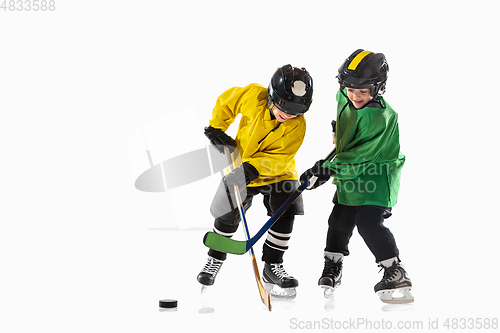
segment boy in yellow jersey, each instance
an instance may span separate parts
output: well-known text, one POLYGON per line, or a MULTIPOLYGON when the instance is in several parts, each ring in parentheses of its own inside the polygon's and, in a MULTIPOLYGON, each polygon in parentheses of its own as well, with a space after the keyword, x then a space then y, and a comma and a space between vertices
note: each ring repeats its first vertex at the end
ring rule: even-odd
MULTIPOLYGON (((223 178, 213 200, 210 213, 215 217, 214 232, 231 238, 238 228, 240 217, 234 198, 233 184, 237 184, 242 194, 244 210, 249 208, 255 195, 262 194, 268 215, 272 216, 299 185, 294 158, 304 139, 306 128, 306 122, 303 115, 309 108, 312 102, 313 84, 312 78, 305 69, 286 65, 276 70, 267 88, 258 84, 250 84, 244 87, 234 87, 226 91, 218 98, 205 134, 213 146, 223 154, 225 146, 241 159, 242 164, 223 178), (240 113, 241 118, 235 140, 224 133, 240 113)), ((300 196, 293 204, 269 230, 263 248, 262 259, 265 263, 263 274, 264 283, 270 284, 273 289, 270 293, 276 296, 294 297, 298 281, 283 269, 283 254, 287 250, 295 215, 303 215, 303 202, 300 196)), ((219 270, 227 254, 210 248, 207 262, 197 278, 200 283, 207 286, 212 285, 219 270)))

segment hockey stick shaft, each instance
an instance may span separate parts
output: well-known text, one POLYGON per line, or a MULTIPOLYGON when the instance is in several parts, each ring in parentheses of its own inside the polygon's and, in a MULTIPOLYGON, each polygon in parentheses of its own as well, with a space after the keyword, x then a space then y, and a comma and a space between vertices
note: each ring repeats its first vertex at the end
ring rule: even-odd
MULTIPOLYGON (((259 291, 260 296, 261 300, 270 312, 272 308, 271 303, 271 298, 269 293, 262 284, 260 275, 255 255, 253 248, 249 248, 249 252, 251 259, 255 277, 259 291)), ((238 186, 234 183, 234 190, 240 216, 242 223, 244 227, 245 238, 248 240, 250 237, 249 231, 246 219, 240 192, 238 186)), ((228 160, 229 169, 230 171, 234 170, 234 166, 231 157, 229 149, 225 146, 224 150, 228 160)))

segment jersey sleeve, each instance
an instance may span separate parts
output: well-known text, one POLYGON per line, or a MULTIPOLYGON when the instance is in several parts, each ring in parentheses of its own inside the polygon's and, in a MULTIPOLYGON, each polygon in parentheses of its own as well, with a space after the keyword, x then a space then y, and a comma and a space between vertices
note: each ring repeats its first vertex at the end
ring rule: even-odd
MULTIPOLYGON (((212 112, 212 118, 209 122, 209 126, 226 131, 231 124, 235 121, 236 117, 245 110, 253 109, 249 105, 250 104, 257 103, 259 95, 263 93, 261 86, 254 84, 250 84, 244 87, 234 87, 227 90, 219 96, 212 112), (247 104, 246 109, 241 107, 246 104, 247 104)), ((264 89, 264 95, 266 92, 264 89)))
POLYGON ((238 101, 242 93, 242 88, 238 87, 234 87, 227 90, 222 94, 218 98, 212 112, 212 117, 209 123, 210 126, 221 130, 225 132, 234 121, 239 114, 238 105, 238 101))

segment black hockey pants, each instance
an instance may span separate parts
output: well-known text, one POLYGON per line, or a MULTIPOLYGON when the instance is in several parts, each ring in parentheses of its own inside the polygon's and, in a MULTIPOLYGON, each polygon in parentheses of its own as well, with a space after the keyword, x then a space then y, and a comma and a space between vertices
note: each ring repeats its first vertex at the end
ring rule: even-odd
POLYGON ((383 225, 386 208, 377 206, 348 206, 336 203, 328 221, 329 226, 328 231, 325 251, 332 252, 341 253, 345 255, 349 255, 348 244, 353 232, 355 226, 357 226, 358 231, 364 240, 366 244, 375 257, 376 263, 399 255, 399 251, 396 245, 395 238, 389 229, 383 225))

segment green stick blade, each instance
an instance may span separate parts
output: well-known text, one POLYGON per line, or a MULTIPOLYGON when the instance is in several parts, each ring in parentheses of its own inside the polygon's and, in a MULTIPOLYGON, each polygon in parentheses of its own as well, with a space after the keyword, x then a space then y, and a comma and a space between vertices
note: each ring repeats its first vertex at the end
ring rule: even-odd
POLYGON ((233 240, 213 232, 207 232, 204 237, 204 242, 205 246, 209 247, 209 248, 223 252, 234 254, 243 254, 247 252, 246 247, 246 241, 241 241, 233 240))

